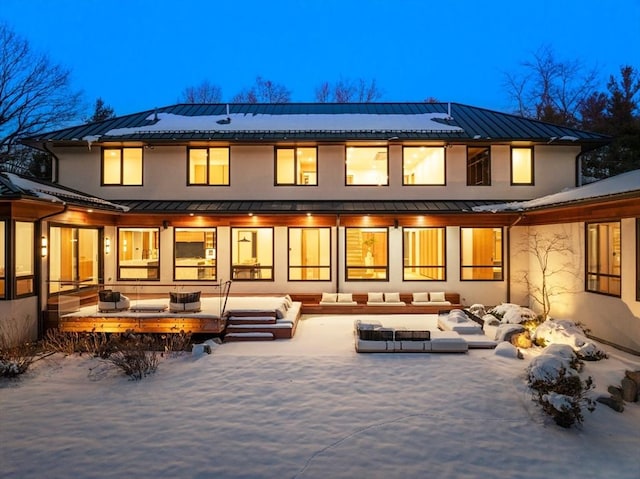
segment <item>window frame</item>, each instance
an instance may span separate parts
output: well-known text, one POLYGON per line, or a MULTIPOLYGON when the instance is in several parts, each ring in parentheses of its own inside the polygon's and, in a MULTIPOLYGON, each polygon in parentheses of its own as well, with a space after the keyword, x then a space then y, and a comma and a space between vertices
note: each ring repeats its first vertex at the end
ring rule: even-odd
POLYGON ((230 186, 231 172, 231 154, 229 146, 215 146, 195 147, 189 146, 187 149, 187 186, 230 186), (211 164, 210 166, 211 150, 214 149, 227 150, 227 172, 226 183, 211 183, 210 172, 211 164), (206 152, 205 176, 206 178, 205 182, 193 182, 191 176, 191 151, 195 150, 205 150, 206 152))
POLYGON ((36 242, 36 234, 38 229, 35 222, 29 221, 14 220, 12 231, 12 256, 14 260, 12 267, 12 286, 13 294, 11 299, 15 299, 35 296, 37 292, 36 280, 39 263, 36 258, 36 251, 40 251, 40 244, 36 242), (18 241, 17 235, 19 224, 26 224, 31 225, 31 251, 26 251, 25 258, 29 258, 32 263, 31 266, 32 271, 29 274, 19 275, 17 270, 18 264, 18 256, 17 249, 24 246, 24 241, 18 241), (20 294, 20 283, 26 283, 28 292, 20 294))
POLYGON ((305 187, 318 186, 318 150, 317 146, 274 146, 274 186, 300 186, 305 187), (298 167, 299 163, 298 158, 298 149, 311 149, 315 151, 314 160, 315 158, 315 183, 310 183, 298 182, 298 167), (278 169, 278 151, 291 150, 293 151, 293 174, 294 182, 289 183, 283 182, 279 182, 278 169))
POLYGON ((519 146, 511 146, 510 153, 510 182, 511 186, 535 186, 535 152, 532 146, 527 147, 519 146), (514 155, 513 157, 514 150, 530 150, 530 182, 515 182, 514 179, 514 155))
POLYGON ((102 147, 101 152, 101 186, 108 187, 135 187, 144 186, 144 147, 102 147), (124 183, 125 175, 125 170, 124 165, 125 159, 124 150, 140 150, 140 183, 124 183), (118 183, 105 183, 105 152, 113 150, 120 151, 120 179, 118 183))
POLYGON ((403 281, 410 282, 410 281, 421 282, 447 281, 447 239, 446 237, 447 231, 445 226, 423 227, 418 226, 416 227, 403 227, 402 230, 403 277, 403 281), (406 259, 408 254, 405 233, 412 231, 414 229, 417 233, 421 230, 425 230, 440 231, 442 236, 442 246, 443 244, 441 255, 442 265, 429 265, 413 264, 409 265, 405 264, 406 259), (427 279, 415 278, 407 278, 407 268, 421 269, 434 268, 442 272, 442 278, 427 279))
MULTIPOLYGON (((350 282, 364 281, 369 282, 389 282, 389 227, 361 227, 344 227, 344 239, 345 243, 344 252, 344 275, 345 281, 350 282), (349 253, 350 253, 348 245, 348 230, 360 230, 366 232, 366 230, 376 230, 368 232, 378 232, 382 233, 384 231, 386 239, 385 264, 384 266, 375 264, 369 265, 350 265, 348 261, 349 253), (366 270, 368 269, 375 270, 384 270, 384 278, 373 277, 371 278, 351 277, 349 273, 350 269, 361 270, 366 270)), ((362 248, 364 243, 359 246, 362 248)), ((375 271, 373 273, 375 276, 375 271)))
POLYGON ((287 280, 291 282, 309 282, 332 281, 332 231, 331 227, 319 226, 310 226, 306 227, 290 226, 287 229, 287 250, 289 253, 287 256, 287 266, 288 276, 287 280), (328 231, 328 245, 320 245, 328 248, 328 252, 327 256, 329 260, 329 265, 316 265, 312 266, 306 265, 292 265, 291 262, 292 241, 291 234, 293 230, 313 230, 328 231), (319 270, 328 269, 329 273, 327 280, 323 278, 313 279, 302 278, 300 279, 292 279, 292 269, 298 269, 302 270, 311 268, 317 269, 319 270))
POLYGON ((231 252, 229 260, 231 276, 233 281, 250 282, 271 282, 275 281, 275 236, 274 227, 258 226, 232 226, 229 231, 230 234, 231 252), (235 258, 240 256, 239 244, 244 237, 234 240, 234 232, 236 239, 243 232, 252 233, 256 232, 255 241, 255 247, 252 243, 252 254, 255 253, 256 264, 250 264, 237 271, 235 270, 240 266, 244 263, 235 263, 235 258), (266 230, 270 231, 271 245, 271 251, 270 264, 265 266, 260 264, 260 257, 257 252, 259 239, 258 233, 253 230, 266 230), (244 269, 250 276, 246 278, 236 276, 244 269), (268 277, 263 278, 263 271, 269 271, 268 277))
MULTIPOLYGON (((621 258, 622 252, 622 227, 620 219, 611 221, 585 222, 585 291, 587 292, 620 298, 622 293, 622 262, 621 258), (590 271, 590 268, 595 265, 590 265, 591 255, 591 243, 590 226, 610 225, 617 224, 619 240, 619 247, 618 252, 619 258, 619 274, 603 273, 596 271, 590 271), (613 293, 599 289, 594 289, 589 286, 593 278, 598 285, 602 278, 613 279, 617 279, 619 286, 619 293, 613 293)), ((601 242, 600 227, 597 230, 597 242, 596 249, 598 253, 597 264, 594 266, 598 269, 602 259, 600 255, 603 246, 601 242)), ((615 258, 615 247, 614 250, 607 250, 607 256, 613 255, 615 258)), ((609 235, 606 239, 609 240, 609 235)))
POLYGON ((173 282, 209 281, 217 281, 218 251, 217 243, 218 241, 218 232, 216 227, 173 227, 173 282), (178 258, 176 249, 178 244, 177 237, 179 232, 187 232, 191 230, 195 232, 203 232, 205 235, 205 254, 204 261, 212 260, 214 264, 194 265, 177 265, 178 258), (196 269, 196 278, 178 278, 177 271, 186 269, 196 269), (206 232, 213 233, 213 241, 210 245, 206 241, 206 232), (208 270, 214 271, 212 277, 200 277, 202 273, 208 270), (212 255, 212 258, 207 258, 208 255, 212 255))
POLYGON ((466 150, 466 164, 467 186, 491 186, 491 146, 471 146, 467 145, 466 150), (474 160, 474 164, 470 164, 471 159, 469 157, 469 148, 486 149, 487 153, 486 157, 484 157, 478 160, 474 160), (482 178, 481 183, 471 181, 470 171, 472 168, 475 173, 473 177, 477 179, 478 175, 477 172, 478 168, 483 173, 479 174, 482 178), (475 169, 474 167, 479 164, 481 165, 475 169), (485 169, 486 171, 486 182, 485 179, 485 169), (482 164, 486 162, 486 166, 482 164))
POLYGON ((160 281, 160 275, 161 257, 160 253, 161 249, 161 236, 159 227, 150 227, 144 226, 140 227, 132 226, 119 226, 116 230, 116 242, 117 246, 116 251, 117 256, 116 259, 117 277, 118 281, 148 281, 152 282, 156 281, 160 281), (157 252, 157 265, 127 265, 123 266, 121 263, 121 235, 124 230, 129 230, 138 231, 147 230, 151 233, 156 232, 157 243, 154 248, 157 252), (147 269, 147 277, 122 277, 122 270, 131 270, 134 269, 147 269), (151 276, 151 272, 155 272, 155 274, 151 276))
POLYGON ((344 180, 345 187, 369 187, 373 186, 378 187, 384 186, 389 187, 389 149, 388 145, 384 146, 366 145, 345 145, 344 180), (349 177, 348 172, 348 155, 349 149, 372 149, 385 150, 386 154, 386 174, 384 183, 349 183, 348 180, 349 177))
POLYGON ((403 145, 402 150, 402 186, 446 186, 447 182, 447 148, 444 146, 422 145, 403 145), (434 182, 426 183, 410 183, 406 181, 405 168, 405 161, 407 157, 405 153, 407 149, 419 149, 421 148, 437 150, 442 150, 442 169, 443 177, 441 183, 434 182))
MULTIPOLYGON (((460 249, 459 253, 460 269, 460 281, 490 281, 495 282, 504 281, 505 257, 505 233, 503 227, 480 226, 476 227, 470 226, 459 227, 459 245, 460 249), (495 271, 497 267, 495 263, 491 264, 473 264, 467 265, 463 263, 464 256, 463 252, 465 247, 463 230, 491 230, 495 232, 495 230, 500 230, 500 256, 501 260, 499 266, 500 274, 498 278, 495 277, 495 271), (494 274, 494 278, 465 278, 464 271, 468 269, 486 269, 492 268, 494 274)), ((495 239, 494 238, 493 250, 496 251, 495 239)))

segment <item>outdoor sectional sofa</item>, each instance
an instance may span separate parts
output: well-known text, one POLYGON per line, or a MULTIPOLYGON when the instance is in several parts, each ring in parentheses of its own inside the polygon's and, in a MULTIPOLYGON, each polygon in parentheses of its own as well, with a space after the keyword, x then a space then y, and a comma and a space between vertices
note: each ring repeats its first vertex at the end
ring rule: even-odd
POLYGON ((312 294, 292 294, 294 300, 302 302, 302 314, 437 314, 442 310, 459 309, 463 307, 460 301, 460 294, 448 292, 432 293, 373 293, 332 293, 312 294), (429 299, 432 295, 434 300, 429 299))
POLYGON ((376 321, 368 321, 356 320, 354 324, 355 348, 357 352, 362 353, 412 352, 433 353, 466 353, 469 348, 468 343, 455 332, 447 331, 412 330, 397 328, 386 328, 376 321))

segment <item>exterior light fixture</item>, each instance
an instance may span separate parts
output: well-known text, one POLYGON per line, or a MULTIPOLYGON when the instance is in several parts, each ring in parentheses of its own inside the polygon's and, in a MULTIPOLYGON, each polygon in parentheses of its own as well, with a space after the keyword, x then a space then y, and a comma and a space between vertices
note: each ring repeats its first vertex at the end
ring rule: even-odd
POLYGON ((104 244, 104 249, 105 255, 109 255, 111 251, 111 242, 109 237, 105 237, 104 244))
POLYGON ((43 258, 47 256, 48 252, 48 241, 46 236, 45 238, 44 234, 41 238, 41 255, 43 258))

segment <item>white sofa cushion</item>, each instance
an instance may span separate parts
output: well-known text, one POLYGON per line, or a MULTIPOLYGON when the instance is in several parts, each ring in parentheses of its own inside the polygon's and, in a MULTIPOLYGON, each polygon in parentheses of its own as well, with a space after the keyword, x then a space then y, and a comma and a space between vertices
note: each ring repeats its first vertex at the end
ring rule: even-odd
POLYGON ((431 302, 442 302, 446 301, 445 294, 444 292, 430 292, 429 297, 431 302))
POLYGON ((414 293, 413 294, 413 302, 428 302, 429 300, 429 293, 427 292, 416 292, 414 293))
POLYGON ((399 293, 395 292, 393 293, 384 293, 384 301, 386 302, 399 303, 400 301, 400 297, 399 293))
POLYGON ((337 296, 337 302, 340 303, 351 303, 353 302, 352 295, 351 293, 338 293, 337 296))
POLYGON ((382 303, 384 300, 384 294, 381 292, 369 292, 368 295, 367 303, 382 303))
POLYGON ((322 293, 321 303, 335 303, 337 300, 337 294, 335 293, 325 293, 322 293))

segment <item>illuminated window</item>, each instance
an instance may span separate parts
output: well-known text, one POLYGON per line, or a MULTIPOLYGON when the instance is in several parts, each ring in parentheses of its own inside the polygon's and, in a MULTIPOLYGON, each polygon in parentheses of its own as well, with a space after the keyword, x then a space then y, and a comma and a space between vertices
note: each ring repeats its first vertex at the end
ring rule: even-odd
POLYGON ((403 147, 403 185, 445 185, 445 151, 444 147, 426 147, 403 147))
POLYGON ((6 282, 6 236, 5 238, 6 230, 6 221, 0 221, 0 299, 6 298, 6 290, 5 286, 6 282))
POLYGON ((346 230, 346 243, 345 250, 346 280, 388 280, 388 230, 385 228, 356 228, 348 227, 346 230))
POLYGON ((225 147, 216 147, 214 148, 190 148, 188 151, 189 185, 229 185, 229 148, 225 147))
POLYGON ((50 293, 77 289, 84 287, 98 284, 99 272, 99 230, 92 228, 84 228, 57 226, 51 226, 49 234, 49 265, 50 293))
POLYGON ((436 227, 438 228, 403 228, 403 251, 404 259, 403 280, 441 281, 446 279, 445 262, 445 228, 436 227))
POLYGON ((276 185, 317 185, 317 149, 312 147, 300 147, 298 148, 276 148, 276 185))
POLYGON ((232 276, 233 280, 273 280, 273 228, 235 227, 231 229, 232 253, 232 276))
POLYGON ((346 185, 388 185, 388 155, 386 147, 348 147, 346 151, 346 185))
POLYGON ((159 228, 118 228, 118 277, 122 280, 159 280, 159 228))
POLYGON ((102 151, 102 185, 114 185, 137 186, 142 185, 142 173, 143 169, 142 154, 142 148, 104 148, 102 151))
POLYGON ((175 228, 174 232, 175 236, 174 241, 174 280, 216 280, 216 261, 217 257, 216 238, 216 228, 175 228))
POLYGON ((489 186, 491 183, 490 160, 490 147, 467 147, 467 186, 489 186))
POLYGON ((34 223, 28 222, 17 222, 15 224, 15 296, 24 296, 34 294, 35 261, 34 260, 34 236, 35 228, 34 223))
POLYGON ((331 279, 331 241, 330 236, 331 232, 330 228, 322 228, 305 227, 301 228, 289 228, 289 281, 327 281, 331 279))
POLYGON ((534 181, 533 164, 533 148, 511 148, 511 183, 514 185, 533 185, 534 181))
POLYGON ((502 228, 460 228, 461 266, 461 280, 503 280, 502 228))
POLYGON ((621 296, 621 245, 620 222, 609 222, 605 223, 586 224, 587 248, 587 262, 586 285, 587 291, 602 293, 617 296, 621 296))

